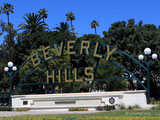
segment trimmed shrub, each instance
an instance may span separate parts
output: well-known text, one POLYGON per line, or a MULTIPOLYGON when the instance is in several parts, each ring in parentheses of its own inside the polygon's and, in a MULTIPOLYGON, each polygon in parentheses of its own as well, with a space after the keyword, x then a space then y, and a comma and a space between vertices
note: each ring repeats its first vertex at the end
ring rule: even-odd
POLYGON ((155 106, 154 106, 150 109, 155 110, 158 108, 155 106))
POLYGON ((70 110, 68 111, 88 111, 88 108, 84 107, 73 107, 68 109, 70 110))
POLYGON ((0 111, 12 111, 12 108, 8 106, 0 106, 0 111))
POLYGON ((97 106, 96 109, 98 111, 103 111, 104 110, 104 106, 97 106))
POLYGON ((122 104, 119 106, 120 110, 125 110, 126 108, 124 104, 122 104))
POLYGON ((20 112, 27 111, 28 111, 28 108, 17 108, 16 111, 20 112))
POLYGON ((98 111, 104 111, 115 110, 115 105, 107 105, 105 106, 97 106, 96 109, 98 111))
POLYGON ((106 105, 105 107, 104 105, 104 110, 108 111, 109 110, 115 110, 115 105, 106 105))
POLYGON ((158 109, 160 109, 160 101, 158 101, 156 102, 157 108, 158 109))
POLYGON ((141 107, 140 106, 136 104, 136 105, 133 106, 133 109, 140 109, 141 107))
POLYGON ((142 108, 138 105, 133 105, 135 106, 127 106, 129 107, 126 109, 130 110, 134 110, 142 108))
POLYGON ((133 110, 133 107, 132 106, 128 106, 128 110, 133 110))

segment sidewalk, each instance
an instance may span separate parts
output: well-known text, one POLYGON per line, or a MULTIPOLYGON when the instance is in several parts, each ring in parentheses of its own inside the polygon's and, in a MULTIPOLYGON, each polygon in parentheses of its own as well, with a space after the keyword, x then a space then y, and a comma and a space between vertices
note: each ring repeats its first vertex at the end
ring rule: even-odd
POLYGON ((74 112, 68 111, 56 111, 58 112, 52 111, 31 111, 23 112, 9 111, 11 112, 5 111, 7 112, 3 111, 5 112, 0 112, 0 117, 8 117, 13 116, 28 115, 37 115, 52 114, 82 114, 93 113, 97 113, 101 111, 72 111, 74 112))

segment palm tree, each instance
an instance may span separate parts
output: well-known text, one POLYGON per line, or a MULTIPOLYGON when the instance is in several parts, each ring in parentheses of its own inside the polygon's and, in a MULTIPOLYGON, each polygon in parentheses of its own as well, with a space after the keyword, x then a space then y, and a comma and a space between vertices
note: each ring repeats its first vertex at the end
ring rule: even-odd
POLYGON ((13 5, 7 3, 3 5, 3 8, 2 6, 0 11, 2 11, 0 13, 5 14, 7 14, 8 22, 8 24, 10 24, 9 19, 9 15, 10 13, 14 13, 13 9, 14 9, 13 5))
POLYGON ((70 27, 68 23, 66 22, 60 22, 60 25, 59 26, 54 28, 56 31, 63 33, 72 33, 70 31, 70 27))
POLYGON ((69 20, 71 25, 72 31, 74 31, 74 30, 73 26, 72 21, 75 20, 75 17, 73 12, 70 12, 66 14, 66 19, 68 22, 69 20))
POLYGON ((38 12, 38 13, 43 19, 44 22, 44 19, 48 17, 47 11, 48 13, 47 9, 46 11, 44 7, 42 10, 41 8, 38 12))
POLYGON ((99 25, 99 23, 95 20, 94 19, 90 25, 92 29, 93 27, 95 30, 95 34, 97 35, 96 27, 100 26, 99 25))
POLYGON ((28 33, 32 33, 30 34, 37 32, 42 32, 46 30, 48 25, 43 22, 45 21, 42 21, 42 17, 37 14, 33 12, 31 15, 31 13, 27 14, 26 13, 24 17, 23 17, 25 21, 25 22, 19 25, 19 30, 24 30, 23 34, 24 32, 24 34, 28 33))

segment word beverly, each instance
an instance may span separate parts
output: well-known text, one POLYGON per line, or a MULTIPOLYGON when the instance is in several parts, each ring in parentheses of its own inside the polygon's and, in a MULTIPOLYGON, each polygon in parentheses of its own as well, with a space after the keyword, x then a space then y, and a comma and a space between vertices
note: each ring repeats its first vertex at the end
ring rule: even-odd
MULTIPOLYGON (((114 49, 111 49, 109 45, 105 46, 106 50, 105 54, 104 52, 103 54, 98 52, 99 47, 102 46, 97 41, 94 45, 94 47, 92 46, 92 49, 94 48, 94 50, 93 51, 91 50, 91 45, 90 41, 85 41, 83 39, 77 47, 79 47, 78 51, 74 49, 77 46, 76 41, 67 41, 67 42, 65 45, 64 42, 61 42, 60 45, 56 44, 54 44, 50 46, 45 47, 42 49, 43 53, 43 57, 45 61, 51 60, 52 59, 56 57, 54 56, 52 56, 49 52, 49 50, 53 49, 55 52, 56 56, 62 56, 64 55, 63 50, 65 48, 67 52, 67 55, 74 55, 78 54, 83 55, 90 55, 92 54, 94 57, 102 58, 106 60, 109 60, 110 56, 116 51, 115 47, 114 49)), ((33 66, 33 67, 37 67, 41 62, 41 59, 43 58, 40 58, 38 53, 33 53, 35 54, 31 55, 31 59, 33 66)), ((93 73, 93 69, 92 67, 88 67, 83 70, 86 72, 84 72, 87 77, 87 74, 89 78, 85 78, 85 80, 89 81, 94 79, 93 73)), ((52 72, 48 71, 47 72, 47 82, 49 82, 49 79, 53 78, 52 79, 53 84, 55 81, 54 79, 56 74, 55 73, 54 69, 52 72)), ((74 80, 69 80, 67 79, 68 74, 67 69, 64 70, 65 76, 65 82, 71 82, 74 80)), ((83 81, 77 79, 77 70, 75 67, 74 71, 74 75, 75 81, 83 81)), ((61 82, 61 70, 58 70, 59 82, 61 82)))

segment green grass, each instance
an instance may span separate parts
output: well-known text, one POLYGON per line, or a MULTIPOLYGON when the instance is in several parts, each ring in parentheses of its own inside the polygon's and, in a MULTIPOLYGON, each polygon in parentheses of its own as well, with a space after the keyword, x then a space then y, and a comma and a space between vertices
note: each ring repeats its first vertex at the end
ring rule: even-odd
POLYGON ((153 119, 156 120, 160 120, 160 110, 126 110, 122 111, 110 111, 97 113, 85 114, 65 114, 61 115, 63 114, 55 115, 28 115, 24 116, 10 117, 4 118, 4 120, 76 120, 82 118, 80 119, 88 118, 92 118, 90 117, 95 118, 96 116, 98 120, 98 117, 106 117, 105 119, 107 120, 107 116, 110 116, 114 118, 115 116, 119 118, 123 116, 126 116, 128 120, 130 119, 128 118, 141 117, 158 117, 158 119, 153 119))

